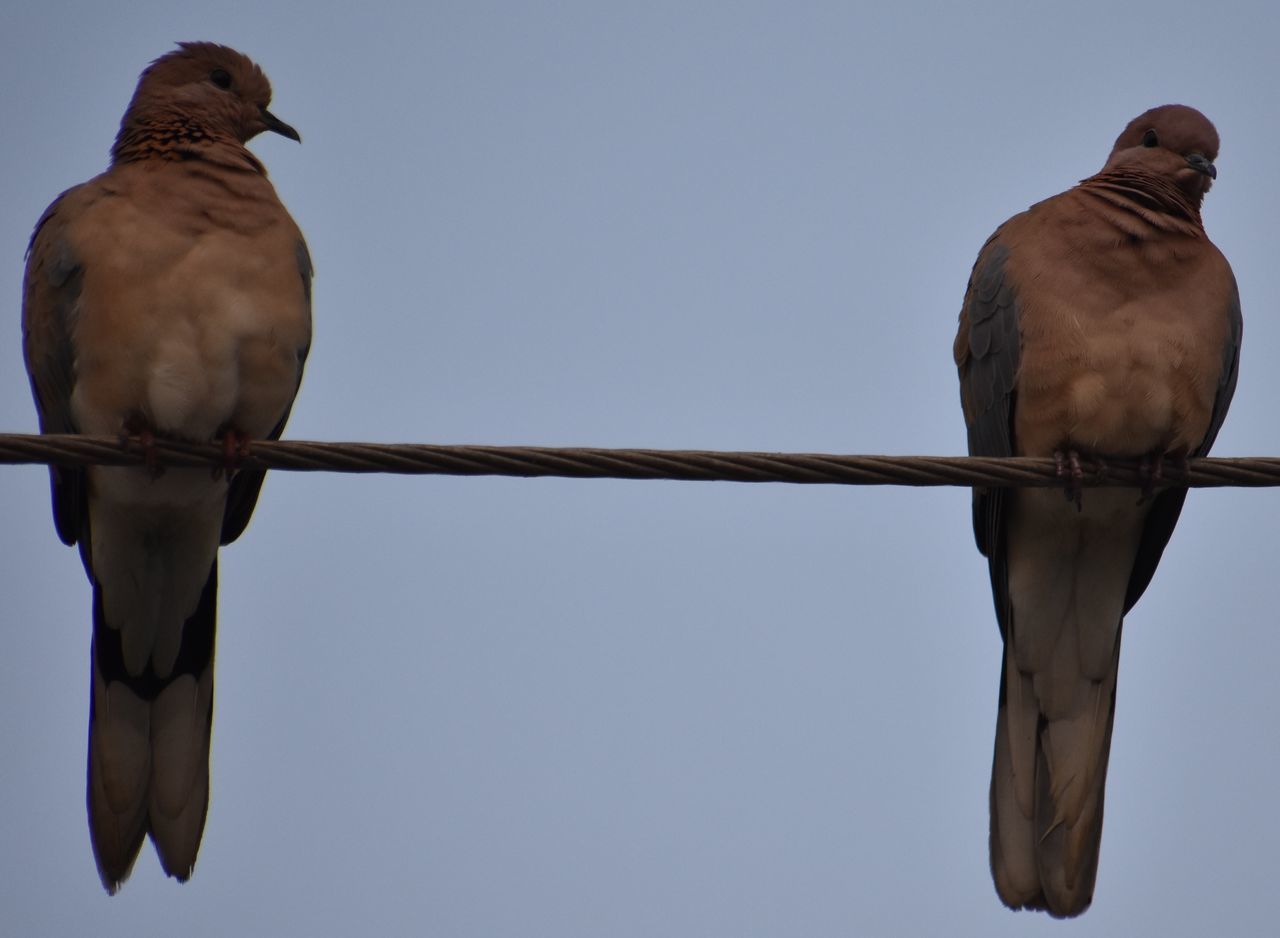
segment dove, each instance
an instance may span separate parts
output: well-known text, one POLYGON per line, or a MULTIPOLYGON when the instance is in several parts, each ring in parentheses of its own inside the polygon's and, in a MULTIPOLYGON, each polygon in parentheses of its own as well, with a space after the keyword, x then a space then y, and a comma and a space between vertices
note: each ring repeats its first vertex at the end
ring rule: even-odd
POLYGON ((1240 300, 1232 269, 1202 228, 1201 204, 1217 175, 1218 134, 1208 119, 1190 106, 1168 105, 1148 110, 1125 126, 1101 171, 1003 223, 981 249, 964 298, 954 350, 971 455, 1055 457, 1069 494, 1053 488, 976 489, 972 505, 976 543, 988 562, 995 607, 1004 645, 990 794, 990 862, 997 893, 1010 908, 1042 909, 1059 918, 1079 915, 1092 901, 1098 868, 1123 619, 1148 587, 1184 503, 1186 488, 1156 489, 1166 463, 1209 453, 1236 387, 1242 328, 1240 300), (1150 482, 1142 493, 1126 487, 1080 490, 1081 460, 1139 459, 1150 482))
POLYGON ((244 144, 266 130, 300 142, 298 132, 268 111, 272 89, 262 70, 244 55, 219 44, 186 41, 145 68, 119 127, 106 172, 61 194, 40 217, 28 249, 23 298, 24 354, 42 432, 140 437, 148 448, 158 439, 222 442, 228 457, 225 471, 157 466, 51 468, 54 521, 60 540, 77 546, 92 587, 92 656, 86 802, 92 846, 101 880, 112 894, 129 875, 145 837, 151 837, 165 873, 184 882, 193 872, 208 809, 219 547, 242 534, 260 493, 263 471, 236 468, 251 440, 279 438, 293 405, 311 340, 311 261, 302 234, 273 189, 262 162, 244 144))

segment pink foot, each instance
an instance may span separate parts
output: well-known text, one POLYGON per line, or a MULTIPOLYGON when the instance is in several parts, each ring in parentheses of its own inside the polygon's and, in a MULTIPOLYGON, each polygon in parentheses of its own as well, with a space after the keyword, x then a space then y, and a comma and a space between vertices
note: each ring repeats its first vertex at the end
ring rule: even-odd
POLYGON ((1054 457, 1057 476, 1065 480, 1065 493, 1067 501, 1075 504, 1078 511, 1082 509, 1082 484, 1084 473, 1079 453, 1072 448, 1065 451, 1059 450, 1054 451, 1054 457))
POLYGON ((242 466, 244 459, 248 457, 250 449, 250 437, 233 428, 227 428, 221 435, 220 439, 223 452, 223 465, 214 468, 213 473, 215 479, 224 474, 228 478, 242 466))
POLYGON ((159 464, 155 434, 149 425, 139 416, 134 416, 125 422, 120 433, 121 446, 127 451, 129 447, 130 437, 134 435, 143 451, 143 462, 153 479, 159 478, 165 471, 165 467, 159 464))

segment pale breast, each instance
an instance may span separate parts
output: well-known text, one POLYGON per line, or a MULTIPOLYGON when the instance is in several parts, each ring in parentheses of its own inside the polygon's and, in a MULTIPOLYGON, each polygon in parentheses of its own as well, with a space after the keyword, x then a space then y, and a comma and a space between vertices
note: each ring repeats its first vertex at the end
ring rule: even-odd
POLYGON ((1105 455, 1135 457, 1147 453, 1195 449, 1206 435, 1219 382, 1228 327, 1228 309, 1200 287, 1206 280, 1203 269, 1165 248, 1158 254, 1145 251, 1143 246, 1121 244, 1095 253, 1102 260, 1086 267, 1079 252, 1031 258, 1032 269, 1020 271, 1020 282, 1037 282, 1037 289, 1020 304, 1019 319, 1022 341, 1013 429, 1019 454, 1046 455, 1068 448, 1105 455))
POLYGON ((306 305, 296 258, 296 232, 291 223, 259 225, 246 232, 211 223, 201 212, 143 212, 138 199, 104 199, 101 219, 85 218, 79 228, 85 243, 74 245, 86 271, 75 333, 77 379, 72 408, 85 432, 116 433, 129 418, 140 414, 158 433, 199 440, 212 438, 220 429, 241 419, 250 425, 236 427, 251 436, 266 434, 286 412, 297 382, 297 345, 306 328, 306 305), (109 237, 106 232, 126 232, 126 237, 109 237))
POLYGON ((1014 431, 1022 452, 1044 454, 1066 447, 1119 456, 1194 448, 1205 435, 1216 390, 1222 352, 1204 356, 1205 343, 1216 340, 1216 329, 1205 335, 1183 319, 1125 305, 1085 320, 1065 310, 1048 317, 1050 324, 1024 344, 1014 431))

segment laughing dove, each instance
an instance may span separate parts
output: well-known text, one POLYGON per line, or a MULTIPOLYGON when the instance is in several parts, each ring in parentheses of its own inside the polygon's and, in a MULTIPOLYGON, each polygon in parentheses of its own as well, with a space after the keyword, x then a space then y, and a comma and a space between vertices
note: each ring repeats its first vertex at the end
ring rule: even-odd
MULTIPOLYGON (((1100 173, 1010 219, 984 244, 969 281, 954 349, 971 455, 1055 457, 1078 472, 1080 456, 1140 459, 1156 482, 1163 460, 1206 455, 1219 430, 1235 388, 1242 326, 1238 293, 1231 268, 1201 227, 1200 206, 1214 179, 1219 140, 1213 125, 1195 109, 1174 104, 1149 110, 1125 127, 1100 173)), ((1004 652, 990 794, 990 861, 997 892, 1009 907, 1043 909, 1058 917, 1079 915, 1092 900, 1099 854, 1105 782, 1113 721, 1122 620, 1147 588, 1184 503, 1185 488, 1140 494, 1131 488, 1074 489, 1071 501, 1059 489, 976 489, 972 513, 978 547, 987 558, 1004 652)))
POLYGON ((107 172, 60 195, 39 219, 29 247, 24 289, 24 351, 42 432, 222 440, 228 451, 228 472, 140 467, 52 468, 53 514, 60 539, 78 546, 93 589, 92 673, 86 797, 91 838, 101 880, 111 893, 127 878, 146 834, 150 835, 166 873, 186 881, 196 860, 208 804, 218 546, 238 538, 250 518, 264 477, 260 471, 231 472, 232 457, 251 439, 279 437, 297 391, 310 341, 311 264, 303 238, 246 142, 264 130, 299 140, 297 132, 268 112, 270 85, 259 67, 235 50, 209 43, 184 43, 146 68, 122 121, 107 172))

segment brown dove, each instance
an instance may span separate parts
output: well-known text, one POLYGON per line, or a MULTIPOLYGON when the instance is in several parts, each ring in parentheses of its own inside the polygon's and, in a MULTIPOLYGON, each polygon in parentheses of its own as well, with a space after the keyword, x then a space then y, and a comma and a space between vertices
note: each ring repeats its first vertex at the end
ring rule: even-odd
POLYGON ((156 60, 143 72, 115 139, 108 171, 61 194, 39 219, 28 250, 23 307, 24 352, 42 432, 224 441, 228 471, 150 467, 52 468, 53 511, 58 536, 69 545, 77 543, 92 586, 92 672, 88 743, 87 804, 92 845, 103 885, 113 893, 128 876, 146 835, 151 836, 166 874, 184 881, 192 874, 208 808, 218 547, 236 539, 247 525, 264 477, 260 471, 233 471, 249 440, 279 437, 299 386, 311 336, 311 263, 302 235, 269 183, 264 166, 244 145, 263 130, 301 139, 268 110, 272 88, 258 65, 228 47, 193 41, 156 60))
POLYGON ((1100 173, 1004 222, 984 245, 970 276, 954 348, 971 455, 1056 457, 1068 484, 1068 499, 1057 489, 977 489, 972 514, 978 548, 987 558, 1004 649, 990 794, 990 862, 997 892, 1008 907, 1042 909, 1057 917, 1078 916, 1092 901, 1098 862, 1123 618, 1146 590, 1182 508, 1186 489, 1155 490, 1165 460, 1206 455, 1218 432, 1235 389, 1242 324, 1238 291, 1229 263, 1204 233, 1199 209, 1215 177, 1219 138, 1213 124, 1193 108, 1173 104, 1148 110, 1125 127, 1100 173), (1151 479, 1146 492, 1120 488, 1079 489, 1080 459, 1138 458, 1151 479))

